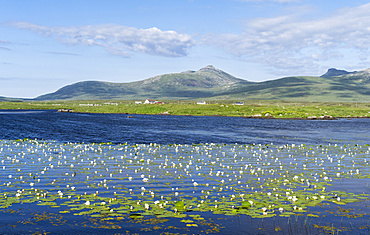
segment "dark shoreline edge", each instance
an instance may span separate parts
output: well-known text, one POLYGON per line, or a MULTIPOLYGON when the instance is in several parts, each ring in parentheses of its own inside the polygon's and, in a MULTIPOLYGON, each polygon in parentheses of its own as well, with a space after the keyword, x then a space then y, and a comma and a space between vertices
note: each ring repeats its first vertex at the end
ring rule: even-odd
POLYGON ((102 113, 96 112, 98 113, 84 112, 78 112, 71 109, 61 109, 56 112, 70 113, 83 114, 115 114, 128 115, 127 118, 133 118, 135 117, 131 115, 152 115, 173 116, 190 116, 203 117, 201 116, 208 117, 236 117, 252 119, 263 119, 284 120, 328 120, 349 119, 365 119, 370 118, 370 116, 356 116, 336 117, 328 115, 316 117, 310 117, 304 118, 300 117, 294 118, 277 118, 273 116, 266 116, 268 117, 254 115, 250 116, 239 116, 217 115, 201 115, 183 114, 185 115, 175 114, 164 113, 154 114, 130 113, 102 113))

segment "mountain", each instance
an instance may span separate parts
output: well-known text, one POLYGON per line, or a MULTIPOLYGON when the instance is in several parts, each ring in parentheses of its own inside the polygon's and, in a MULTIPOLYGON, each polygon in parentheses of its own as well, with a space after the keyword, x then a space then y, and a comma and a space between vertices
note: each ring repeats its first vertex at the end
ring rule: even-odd
POLYGON ((35 100, 81 100, 112 99, 137 100, 149 98, 165 100, 192 99, 229 99, 237 100, 260 99, 262 100, 271 99, 291 101, 333 101, 370 102, 370 69, 354 72, 348 72, 344 70, 330 69, 326 73, 321 76, 314 77, 303 76, 291 77, 287 77, 269 81, 259 82, 251 82, 237 78, 221 70, 209 65, 197 71, 187 71, 179 73, 167 74, 153 77, 145 80, 128 83, 116 83, 93 81, 89 81, 81 82, 66 86, 61 88, 55 92, 37 97, 35 100))
POLYGON ((274 80, 250 84, 247 86, 242 85, 232 93, 226 92, 214 98, 221 99, 273 99, 290 101, 341 102, 370 102, 370 69, 356 72, 348 72, 343 70, 329 69, 325 76, 315 77, 302 76, 294 77, 287 77, 274 80))
POLYGON ((9 101, 14 102, 20 102, 28 99, 16 98, 12 98, 0 96, 0 102, 5 102, 9 101))
POLYGON ((218 94, 223 91, 229 91, 242 84, 249 84, 249 82, 235 77, 210 65, 197 71, 187 71, 180 73, 167 74, 153 77, 142 81, 127 83, 115 83, 92 81, 81 82, 63 87, 55 92, 37 97, 36 100, 60 100, 113 99, 128 99, 126 100, 151 98, 158 99, 190 99, 211 97, 218 94))
POLYGON ((337 76, 346 75, 351 73, 355 73, 354 72, 350 72, 343 70, 339 70, 334 68, 330 68, 325 74, 321 75, 321 77, 333 77, 337 76))

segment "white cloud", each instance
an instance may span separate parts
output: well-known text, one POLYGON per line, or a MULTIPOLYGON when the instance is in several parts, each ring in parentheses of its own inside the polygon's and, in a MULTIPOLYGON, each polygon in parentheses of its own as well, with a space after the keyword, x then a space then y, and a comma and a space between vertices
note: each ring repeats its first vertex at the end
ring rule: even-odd
POLYGON ((79 54, 66 52, 58 52, 50 51, 46 53, 57 55, 61 55, 74 56, 79 56, 79 54))
POLYGON ((204 43, 216 45, 237 56, 249 58, 260 63, 264 63, 283 70, 296 69, 295 63, 301 67, 301 71, 311 69, 317 67, 319 61, 331 60, 330 54, 345 57, 346 55, 339 52, 346 50, 356 54, 359 60, 366 60, 368 56, 368 50, 370 46, 370 3, 356 7, 343 9, 334 15, 318 19, 303 19, 303 15, 288 15, 270 18, 257 18, 247 22, 245 30, 240 34, 207 35, 203 38, 204 43))
POLYGON ((191 36, 186 34, 180 34, 174 31, 163 31, 157 28, 142 29, 112 24, 80 26, 66 27, 51 27, 38 25, 27 22, 13 22, 12 25, 19 28, 30 30, 45 36, 54 38, 63 43, 79 45, 94 46, 101 46, 111 53, 117 55, 126 57, 129 56, 129 52, 136 52, 169 57, 176 57, 185 56, 187 53, 187 49, 194 45, 194 43, 191 36))
POLYGON ((11 50, 11 49, 3 45, 7 45, 12 44, 8 41, 0 40, 0 49, 3 50, 11 50))

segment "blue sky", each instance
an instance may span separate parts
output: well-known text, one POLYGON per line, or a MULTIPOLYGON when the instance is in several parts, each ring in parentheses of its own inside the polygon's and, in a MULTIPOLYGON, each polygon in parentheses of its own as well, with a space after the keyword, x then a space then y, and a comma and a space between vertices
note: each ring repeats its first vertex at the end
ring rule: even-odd
POLYGON ((128 82, 141 80, 161 74, 181 72, 187 70, 197 70, 208 65, 212 65, 237 77, 256 82, 298 75, 321 75, 329 68, 333 67, 350 71, 370 68, 369 52, 370 40, 370 2, 360 0, 177 0, 52 0, 0 0, 0 96, 31 98, 54 91, 63 86, 81 81, 92 80, 115 82, 128 82))

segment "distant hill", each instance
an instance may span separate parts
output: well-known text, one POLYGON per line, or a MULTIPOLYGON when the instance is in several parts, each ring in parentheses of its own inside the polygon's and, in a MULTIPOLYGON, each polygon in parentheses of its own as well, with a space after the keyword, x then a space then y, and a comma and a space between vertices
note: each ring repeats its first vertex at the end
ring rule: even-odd
POLYGON ((20 101, 18 102, 23 101, 27 99, 15 98, 11 98, 0 96, 0 102, 5 101, 14 101, 12 102, 20 101))
POLYGON ((92 81, 81 82, 63 87, 55 92, 37 97, 36 100, 81 100, 104 99, 126 99, 126 100, 151 98, 158 99, 192 99, 212 97, 226 91, 230 91, 238 87, 239 85, 250 84, 250 82, 235 77, 227 73, 212 66, 208 66, 197 71, 187 71, 180 73, 167 74, 153 77, 142 81, 127 83, 115 83, 92 81))
POLYGON ((148 98, 165 100, 190 99, 241 99, 245 100, 252 99, 272 99, 292 101, 345 101, 370 102, 370 69, 356 72, 348 72, 344 70, 330 69, 324 75, 316 77, 299 76, 295 77, 287 77, 269 81, 261 82, 250 82, 233 76, 210 65, 203 68, 197 71, 187 71, 179 73, 167 74, 157 76, 137 82, 123 83, 116 83, 93 81, 80 82, 63 87, 55 92, 39 96, 34 100, 86 100, 107 99, 142 100, 148 98))

